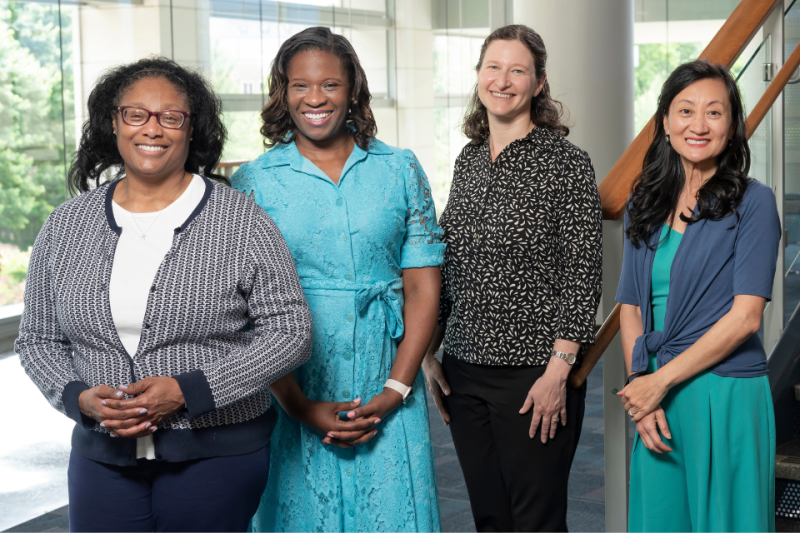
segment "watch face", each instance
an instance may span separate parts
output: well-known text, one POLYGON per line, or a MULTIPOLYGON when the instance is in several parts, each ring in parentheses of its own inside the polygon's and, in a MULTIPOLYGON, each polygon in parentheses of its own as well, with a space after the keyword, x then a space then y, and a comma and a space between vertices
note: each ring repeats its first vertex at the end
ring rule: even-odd
POLYGON ((576 354, 570 354, 568 359, 567 362, 571 365, 573 365, 576 361, 576 354))

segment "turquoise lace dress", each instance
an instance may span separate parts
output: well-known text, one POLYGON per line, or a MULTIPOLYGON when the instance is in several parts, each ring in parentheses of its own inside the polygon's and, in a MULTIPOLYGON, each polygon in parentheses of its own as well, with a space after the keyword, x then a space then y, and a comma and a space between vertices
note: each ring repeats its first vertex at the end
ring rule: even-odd
MULTIPOLYGON (((343 169, 338 186, 298 151, 294 143, 279 145, 239 169, 232 179, 232 185, 255 199, 276 222, 291 249, 312 314, 314 325, 312 359, 294 374, 308 399, 323 401, 350 401, 361 397, 363 404, 382 391, 403 333, 402 269, 442 265, 444 249, 427 178, 412 151, 393 148, 375 139, 366 152, 356 145, 343 169)), ((413 385, 413 396, 378 424, 378 434, 368 443, 347 450, 321 443, 321 437, 287 416, 279 407, 279 421, 271 438, 272 448, 268 484, 251 527, 257 531, 440 531, 440 524, 433 451, 430 438, 424 379, 421 372, 413 385)))

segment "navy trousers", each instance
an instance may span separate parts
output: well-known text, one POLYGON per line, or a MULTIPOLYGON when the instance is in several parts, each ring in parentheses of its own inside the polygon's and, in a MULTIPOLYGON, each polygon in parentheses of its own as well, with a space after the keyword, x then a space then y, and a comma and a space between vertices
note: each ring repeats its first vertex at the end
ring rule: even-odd
POLYGON ((93 461, 71 452, 68 473, 70 531, 146 532, 159 531, 246 531, 250 520, 257 508, 266 484, 269 467, 269 446, 249 454, 203 459, 173 463, 140 459, 137 466, 120 467, 93 461))

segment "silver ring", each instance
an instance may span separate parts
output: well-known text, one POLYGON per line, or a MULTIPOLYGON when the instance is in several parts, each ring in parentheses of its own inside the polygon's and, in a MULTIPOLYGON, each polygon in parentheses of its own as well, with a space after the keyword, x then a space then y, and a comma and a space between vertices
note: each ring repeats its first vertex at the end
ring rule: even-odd
POLYGON ((628 412, 628 413, 632 418, 634 415, 634 413, 633 413, 631 408, 628 412))
POLYGON ((551 422, 555 422, 559 421, 559 417, 554 417, 556 418, 551 418, 551 422))

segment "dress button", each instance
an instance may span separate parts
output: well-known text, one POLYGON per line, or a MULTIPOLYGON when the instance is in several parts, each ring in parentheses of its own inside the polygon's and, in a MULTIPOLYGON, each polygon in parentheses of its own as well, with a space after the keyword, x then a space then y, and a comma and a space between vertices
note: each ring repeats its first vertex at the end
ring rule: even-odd
POLYGON ((353 472, 353 469, 354 468, 350 467, 346 469, 346 472, 347 476, 352 476, 353 472))
POLYGON ((341 199, 337 199, 336 201, 336 205, 338 206, 342 206, 343 204, 343 200, 341 199))
POLYGON ((346 352, 343 354, 343 358, 347 361, 351 360, 352 359, 352 355, 348 352, 346 352))
POLYGON ((350 392, 348 390, 344 390, 342 393, 342 396, 345 398, 349 398, 350 396, 350 392))
POLYGON ((352 275, 348 273, 348 274, 345 275, 345 279, 349 281, 352 281, 353 277, 352 275))
POLYGON ((346 241, 347 239, 347 235, 345 233, 341 233, 340 235, 340 239, 343 241, 346 241))
POLYGON ((351 314, 349 312, 346 316, 347 323, 348 322, 353 322, 354 318, 355 317, 351 314))
POLYGON ((356 512, 352 509, 350 509, 349 511, 348 509, 348 514, 350 517, 354 517, 355 513, 356 512))

